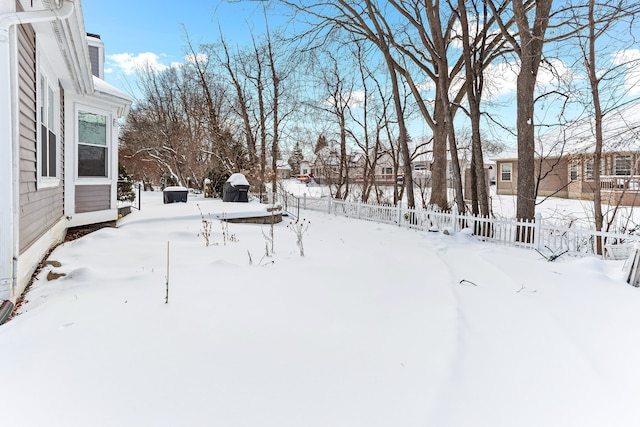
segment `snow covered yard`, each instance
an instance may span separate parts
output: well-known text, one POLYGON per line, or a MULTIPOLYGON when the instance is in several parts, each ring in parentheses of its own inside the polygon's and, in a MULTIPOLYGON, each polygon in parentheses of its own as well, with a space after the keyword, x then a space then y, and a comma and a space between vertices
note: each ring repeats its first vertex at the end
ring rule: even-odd
POLYGON ((309 212, 301 215, 311 223, 304 238, 305 257, 301 257, 288 219, 274 226, 274 255, 265 257, 269 225, 229 224, 224 229, 214 215, 263 209, 257 204, 233 204, 190 196, 188 204, 162 204, 162 193, 144 193, 142 209, 120 220, 118 229, 103 229, 57 248, 50 257, 63 266, 42 271, 18 317, 0 327, 0 403, 0 419, 3 425, 38 426, 353 426, 640 426, 640 339, 640 291, 623 282, 620 262, 563 257, 550 264, 534 252, 478 243, 468 236, 425 233, 309 212), (212 245, 205 246, 198 204, 205 218, 213 221, 212 245), (165 304, 167 241, 170 245, 169 304, 165 304), (67 274, 57 280, 46 281, 47 271, 67 274))

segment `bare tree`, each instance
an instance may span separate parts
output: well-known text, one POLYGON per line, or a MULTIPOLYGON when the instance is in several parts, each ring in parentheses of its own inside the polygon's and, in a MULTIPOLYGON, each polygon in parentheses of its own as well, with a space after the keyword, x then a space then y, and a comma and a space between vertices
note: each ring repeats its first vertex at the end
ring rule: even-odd
MULTIPOLYGON (((633 46, 635 42, 627 38, 635 32, 626 30, 635 23, 635 17, 640 11, 640 6, 637 2, 622 0, 611 2, 600 3, 595 0, 587 0, 586 7, 586 14, 581 13, 585 5, 578 5, 573 7, 573 18, 571 23, 577 30, 577 40, 581 55, 580 59, 588 75, 590 102, 592 109, 595 142, 593 166, 594 213, 595 227, 598 231, 602 230, 604 225, 604 217, 602 209, 601 175, 604 140, 603 121, 605 117, 625 104, 624 98, 619 96, 620 79, 631 64, 625 61, 608 67, 604 66, 600 58, 612 47, 622 52, 627 46, 633 46), (604 50, 597 47, 598 43, 607 37, 609 49, 604 50), (622 31, 623 37, 618 37, 619 26, 623 27, 622 31), (603 92, 610 95, 607 100, 602 98, 603 92)), ((597 252, 602 253, 602 240, 598 237, 597 252)), ((607 229, 616 216, 612 215, 608 224, 607 229)))
POLYGON ((480 124, 481 112, 480 104, 482 99, 484 84, 484 69, 488 61, 487 32, 489 27, 487 10, 485 2, 458 0, 456 11, 459 17, 462 36, 462 42, 466 81, 466 96, 468 102, 472 133, 471 181, 472 201, 472 213, 484 216, 489 216, 489 198, 487 192, 487 185, 485 177, 480 124), (469 23, 468 10, 473 11, 473 22, 469 23))
POLYGON ((364 53, 364 44, 360 41, 354 40, 352 44, 354 46, 353 51, 362 90, 361 102, 362 112, 361 118, 349 110, 352 121, 358 125, 361 132, 360 136, 352 129, 347 130, 363 154, 361 163, 362 173, 361 180, 362 184, 361 201, 368 202, 372 189, 375 189, 376 197, 380 197, 376 182, 376 171, 381 154, 382 144, 381 138, 382 130, 388 127, 392 121, 389 105, 391 101, 384 88, 380 78, 368 64, 373 63, 374 67, 377 62, 364 53))
POLYGON ((539 69, 551 13, 552 0, 539 0, 533 1, 509 0, 497 5, 493 0, 486 0, 501 31, 503 36, 512 46, 520 61, 520 68, 517 79, 517 117, 516 121, 517 131, 518 165, 516 215, 520 219, 533 220, 535 215, 536 188, 535 184, 534 101, 535 86, 539 69), (514 21, 518 31, 516 36, 510 29, 508 23, 510 19, 514 21))
MULTIPOLYGON (((241 118, 243 132, 248 154, 249 169, 254 172, 258 162, 256 146, 256 138, 251 121, 250 104, 251 100, 249 91, 246 87, 246 82, 242 77, 241 71, 239 65, 242 61, 241 56, 238 52, 231 54, 228 44, 225 39, 221 36, 220 41, 222 49, 221 53, 218 57, 219 62, 228 75, 235 90, 235 99, 230 108, 241 118)), ((214 45, 209 45, 207 50, 211 55, 217 52, 214 45)))
POLYGON ((181 67, 174 67, 159 72, 148 67, 140 70, 138 79, 143 93, 143 100, 137 104, 123 130, 122 143, 124 151, 138 162, 154 163, 160 173, 176 184, 199 186, 212 153, 208 129, 202 125, 207 123, 208 112, 198 107, 204 103, 204 98, 197 81, 193 79, 190 67, 186 65, 181 67))
POLYGON ((335 197, 346 199, 349 193, 349 160, 347 150, 347 122, 354 92, 353 81, 347 78, 341 66, 345 68, 343 63, 339 61, 334 53, 327 50, 322 52, 317 51, 316 61, 324 64, 317 66, 317 72, 323 100, 318 103, 314 103, 314 108, 323 112, 337 125, 338 148, 330 147, 322 153, 317 153, 325 166, 331 165, 332 175, 338 174, 331 179, 332 184, 335 185, 335 197))

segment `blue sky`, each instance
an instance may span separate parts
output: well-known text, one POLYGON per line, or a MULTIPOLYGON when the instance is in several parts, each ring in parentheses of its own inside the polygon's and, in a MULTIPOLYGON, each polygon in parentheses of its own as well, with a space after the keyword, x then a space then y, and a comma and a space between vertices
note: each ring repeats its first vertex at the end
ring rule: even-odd
POLYGON ((233 43, 243 44, 249 41, 250 29, 257 35, 264 31, 264 16, 260 2, 231 3, 214 0, 190 0, 162 2, 147 0, 82 0, 82 5, 86 31, 100 35, 105 45, 106 56, 105 79, 110 83, 129 93, 134 76, 125 74, 131 71, 132 60, 140 59, 154 61, 164 65, 184 61, 185 27, 194 44, 215 42, 218 38, 220 29, 227 40, 233 43))
MULTIPOLYGON (((229 44, 249 45, 251 33, 258 35, 264 32, 265 20, 263 9, 264 2, 258 1, 190 0, 162 2, 147 0, 81 0, 86 31, 99 34, 104 42, 106 54, 105 79, 110 83, 135 97, 136 92, 134 65, 148 62, 162 66, 184 62, 185 28, 194 45, 216 42, 221 32, 229 44)), ((510 78, 503 65, 497 64, 494 74, 500 76, 495 82, 495 93, 498 98, 506 97, 508 107, 500 109, 508 118, 514 115, 515 74, 510 78)), ((635 69, 628 77, 629 93, 640 94, 640 69, 635 69)), ((271 10, 269 14, 269 25, 273 30, 285 22, 286 17, 271 10)), ((429 134, 426 123, 419 121, 413 136, 429 134)), ((628 57, 640 57, 640 50, 632 49, 623 54, 628 57)), ((546 79, 544 71, 539 78, 544 83, 546 79)), ((512 118, 507 120, 507 124, 515 122, 512 118)))

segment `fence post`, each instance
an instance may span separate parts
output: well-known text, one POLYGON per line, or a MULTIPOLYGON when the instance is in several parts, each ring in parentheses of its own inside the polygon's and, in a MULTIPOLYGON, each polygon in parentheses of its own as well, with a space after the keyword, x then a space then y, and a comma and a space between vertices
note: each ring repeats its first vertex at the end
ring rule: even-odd
POLYGON ((451 210, 452 222, 453 229, 454 233, 457 233, 459 231, 458 228, 458 209, 456 204, 454 204, 451 210))
POLYGON ((361 202, 362 201, 358 200, 356 210, 357 219, 361 219, 361 202))
POLYGON ((398 201, 397 206, 397 220, 398 226, 401 226, 402 222, 402 202, 400 201, 398 201))
POLYGON ((332 201, 332 197, 331 194, 328 198, 328 206, 327 213, 330 214, 331 214, 331 207, 332 201))
POLYGON ((303 209, 306 210, 307 208, 307 194, 305 193, 303 193, 303 209))
POLYGON ((539 250, 542 248, 542 232, 541 228, 542 224, 542 217, 540 213, 536 213, 535 217, 534 228, 534 247, 539 250))

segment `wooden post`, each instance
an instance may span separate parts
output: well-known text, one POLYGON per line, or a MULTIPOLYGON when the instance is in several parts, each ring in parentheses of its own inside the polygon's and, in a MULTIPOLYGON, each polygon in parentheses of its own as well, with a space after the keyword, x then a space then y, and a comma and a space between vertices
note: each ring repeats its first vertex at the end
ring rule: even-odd
POLYGON ((543 247, 542 236, 542 232, 541 228, 542 224, 542 217, 540 213, 539 212, 535 214, 534 231, 534 247, 540 251, 543 247))
POLYGON ((167 263, 166 282, 166 291, 165 304, 169 303, 168 302, 169 294, 169 267, 170 251, 169 240, 167 243, 167 263))

